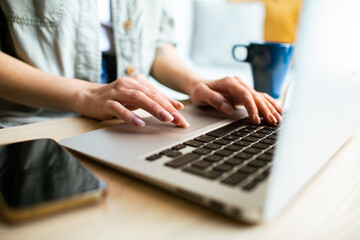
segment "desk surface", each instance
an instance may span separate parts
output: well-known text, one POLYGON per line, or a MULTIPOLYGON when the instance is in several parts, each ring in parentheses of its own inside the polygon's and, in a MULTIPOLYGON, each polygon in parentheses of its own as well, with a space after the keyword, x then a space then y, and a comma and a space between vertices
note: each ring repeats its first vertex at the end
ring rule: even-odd
MULTIPOLYGON (((136 179, 80 156, 80 160, 96 174, 105 180, 108 185, 108 191, 106 197, 99 203, 43 218, 18 225, 10 225, 0 222, 0 239, 8 239, 154 239, 248 239, 360 239, 360 233, 360 147, 360 128, 354 135, 325 166, 322 170, 278 217, 267 223, 253 226, 242 224, 182 199, 136 179)), ((0 130, 0 145, 7 143, 44 137, 52 138, 56 140, 101 128, 105 124, 79 117, 73 117, 0 130)))

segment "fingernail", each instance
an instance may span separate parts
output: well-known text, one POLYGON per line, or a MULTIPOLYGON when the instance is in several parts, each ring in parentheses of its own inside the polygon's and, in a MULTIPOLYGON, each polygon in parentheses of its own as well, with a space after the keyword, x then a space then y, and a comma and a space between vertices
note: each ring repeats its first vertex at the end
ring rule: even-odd
POLYGON ((269 115, 270 121, 272 123, 275 125, 277 124, 277 120, 273 115, 269 115))
POLYGON ((166 121, 173 121, 174 119, 174 117, 168 112, 162 109, 159 111, 159 118, 160 116, 161 120, 166 121))
POLYGON ((261 124, 261 120, 259 116, 257 114, 255 117, 255 123, 257 124, 261 124))
POLYGON ((179 105, 179 109, 183 109, 184 107, 184 106, 181 102, 177 102, 179 105))
POLYGON ((282 107, 280 106, 279 105, 280 114, 283 114, 284 111, 282 107))
POLYGON ((172 115, 174 118, 175 124, 185 128, 190 126, 190 125, 180 113, 174 112, 173 111, 172 115))
POLYGON ((220 106, 220 110, 224 112, 229 115, 232 115, 233 113, 233 109, 228 103, 224 101, 225 102, 222 102, 220 106))
POLYGON ((283 119, 282 118, 280 114, 276 112, 274 113, 275 117, 280 121, 278 122, 282 122, 283 119))
POLYGON ((136 116, 135 115, 132 119, 132 123, 136 126, 140 127, 144 127, 145 126, 145 122, 143 120, 136 116))

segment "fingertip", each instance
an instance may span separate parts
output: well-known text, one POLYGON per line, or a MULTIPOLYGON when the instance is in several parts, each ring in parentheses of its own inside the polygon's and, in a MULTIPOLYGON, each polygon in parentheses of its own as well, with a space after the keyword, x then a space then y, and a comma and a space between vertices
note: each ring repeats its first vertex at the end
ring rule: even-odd
POLYGON ((219 107, 221 111, 229 115, 232 115, 234 111, 233 107, 228 103, 225 101, 223 101, 220 106, 221 107, 219 107))
POLYGON ((145 126, 145 122, 140 118, 136 116, 134 116, 131 121, 133 125, 137 126, 138 127, 143 127, 145 126))
POLYGON ((277 120, 273 115, 270 115, 268 116, 270 120, 269 122, 274 125, 276 125, 278 121, 277 120))
POLYGON ((274 113, 274 114, 278 122, 282 122, 283 119, 282 119, 281 115, 277 112, 274 113))
POLYGON ((172 115, 174 118, 174 120, 172 122, 176 125, 180 127, 182 127, 186 128, 190 126, 190 125, 182 115, 178 112, 173 112, 172 115))
POLYGON ((260 115, 255 115, 255 124, 261 124, 261 120, 259 116, 260 115))

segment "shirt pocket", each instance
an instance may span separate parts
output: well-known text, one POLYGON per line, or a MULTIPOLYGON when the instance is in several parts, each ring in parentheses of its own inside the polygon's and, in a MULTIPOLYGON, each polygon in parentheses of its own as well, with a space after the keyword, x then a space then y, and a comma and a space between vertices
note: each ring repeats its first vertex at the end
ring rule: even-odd
POLYGON ((64 4, 63 0, 7 0, 1 0, 0 3, 2 9, 9 22, 28 25, 41 26, 56 26, 62 18, 63 14, 63 8, 64 4))

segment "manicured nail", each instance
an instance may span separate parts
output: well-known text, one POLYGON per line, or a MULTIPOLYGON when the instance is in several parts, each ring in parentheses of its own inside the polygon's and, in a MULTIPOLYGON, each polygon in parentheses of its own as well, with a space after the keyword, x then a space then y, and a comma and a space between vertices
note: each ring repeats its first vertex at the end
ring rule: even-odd
POLYGON ((174 117, 168 112, 162 109, 159 111, 159 116, 161 119, 162 120, 167 122, 168 121, 173 121, 174 119, 174 117))
POLYGON ((220 110, 224 112, 229 115, 232 115, 233 113, 233 109, 228 103, 224 101, 225 102, 222 102, 220 106, 220 110))
POLYGON ((190 125, 181 114, 177 112, 173 112, 172 115, 174 118, 175 124, 182 127, 186 127, 185 128, 190 126, 190 125))
POLYGON ((179 106, 179 110, 184 108, 184 106, 181 102, 177 102, 179 106))
POLYGON ((255 117, 255 123, 257 124, 261 124, 261 120, 259 116, 257 114, 255 117))
POLYGON ((272 124, 276 125, 277 124, 277 120, 273 115, 269 115, 270 121, 272 124))
POLYGON ((280 114, 276 112, 274 114, 276 118, 276 120, 277 118, 279 122, 282 122, 283 120, 280 114))
POLYGON ((136 126, 140 127, 144 127, 145 126, 145 122, 143 120, 136 116, 135 115, 132 119, 132 123, 136 126))

